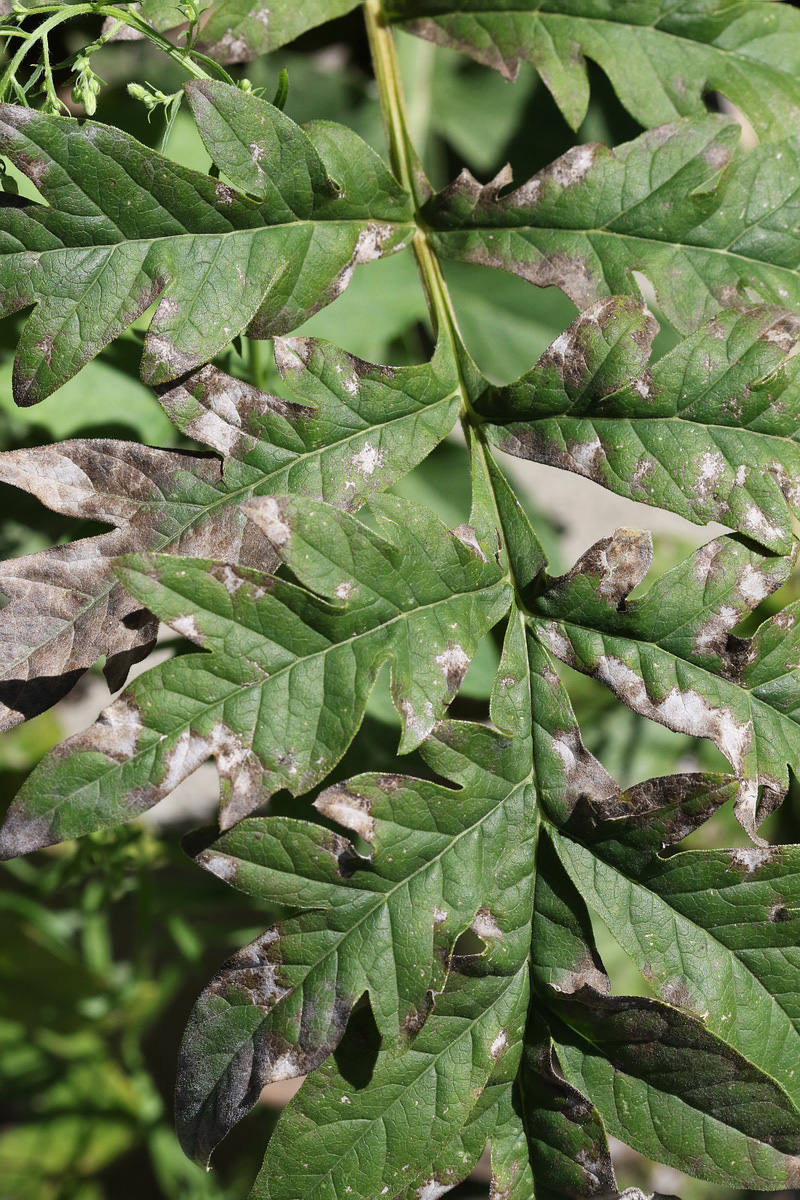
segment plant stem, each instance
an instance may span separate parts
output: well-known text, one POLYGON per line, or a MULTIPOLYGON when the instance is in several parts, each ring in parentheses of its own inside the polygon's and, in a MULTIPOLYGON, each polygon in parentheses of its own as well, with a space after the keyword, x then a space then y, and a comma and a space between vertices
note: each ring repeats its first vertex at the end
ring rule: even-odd
POLYGON ((445 337, 451 346, 461 385, 462 407, 471 424, 480 425, 480 418, 472 409, 468 392, 460 371, 459 350, 461 343, 456 316, 439 261, 430 243, 422 208, 427 196, 426 183, 408 132, 408 118, 393 35, 387 24, 380 0, 365 0, 365 16, 392 168, 400 181, 414 199, 416 229, 413 245, 436 338, 445 337))
POLYGON ((248 337, 247 341, 249 364, 251 379, 251 383, 262 392, 266 390, 266 380, 265 365, 262 342, 248 337))
MULTIPOLYGON (((459 332, 457 318, 439 260, 431 243, 423 206, 428 196, 428 187, 409 133, 408 119, 395 43, 380 0, 365 0, 365 18, 392 168, 400 181, 410 193, 414 201, 416 228, 413 245, 435 335, 439 341, 445 339, 451 350, 461 401, 461 423, 468 444, 488 482, 491 453, 482 430, 483 418, 474 410, 463 366, 466 352, 459 332)), ((502 531, 502 520, 491 484, 488 491, 493 497, 493 519, 498 532, 502 531)), ((508 577, 519 601, 517 584, 509 567, 508 577)))
MULTIPOLYGON (((28 35, 11 58, 0 80, 0 100, 4 100, 8 89, 27 54, 40 40, 46 46, 49 33, 60 24, 77 16, 86 15, 104 16, 135 29, 195 78, 208 80, 212 78, 187 52, 174 45, 165 37, 153 28, 131 8, 107 4, 89 3, 42 5, 31 11, 39 15, 51 12, 50 16, 28 35)), ((230 83, 230 76, 220 67, 219 74, 230 83)))

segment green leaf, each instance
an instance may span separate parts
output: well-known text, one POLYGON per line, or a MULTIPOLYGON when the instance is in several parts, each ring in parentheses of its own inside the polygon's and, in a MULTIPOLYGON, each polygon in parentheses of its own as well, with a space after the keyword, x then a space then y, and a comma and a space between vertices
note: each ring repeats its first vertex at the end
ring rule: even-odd
MULTIPOLYGON (((198 861, 235 887, 291 908, 312 908, 279 924, 226 964, 198 1002, 185 1036, 178 1092, 179 1119, 186 1148, 203 1161, 216 1140, 255 1102, 265 1082, 315 1069, 338 1043, 356 998, 366 993, 383 1041, 373 1069, 353 1088, 362 1051, 344 1041, 335 1057, 312 1074, 281 1119, 252 1197, 274 1197, 371 1196, 385 1193, 436 1196, 465 1177, 490 1137, 496 1140, 495 1181, 529 1178, 520 1144, 519 1105, 510 1093, 519 1062, 527 987, 537 790, 533 746, 544 741, 554 715, 545 695, 533 724, 528 655, 542 656, 516 619, 510 625, 491 711, 514 737, 474 724, 442 722, 421 749, 429 767, 458 786, 457 790, 398 776, 362 776, 330 789, 315 802, 319 811, 367 839, 371 856, 359 857, 348 841, 317 826, 270 817, 245 821, 197 854, 198 861), (452 957, 457 937, 469 928, 485 943, 480 956, 452 957)), ((531 1047, 522 1078, 532 1085, 526 1096, 533 1160, 554 1192, 553 1156, 568 1154, 554 1114, 570 1111, 573 1147, 604 1145, 602 1126, 593 1110, 555 1071, 548 1045, 531 1047)), ((615 1186, 606 1146, 602 1182, 615 1186)))
MULTIPOLYGON (((196 45, 198 50, 222 64, 247 62, 269 53, 294 40, 312 28, 344 15, 357 6, 357 0, 304 0, 300 5, 294 0, 272 0, 268 7, 257 0, 212 0, 201 6, 203 19, 202 26, 196 45)), ((169 30, 182 24, 187 19, 175 0, 143 0, 140 7, 141 15, 158 30, 169 30)))
POLYGON ((724 312, 649 368, 647 364, 657 325, 648 312, 630 299, 602 300, 577 318, 533 367, 513 385, 487 389, 475 407, 487 418, 489 438, 503 451, 576 472, 625 497, 675 512, 698 524, 718 520, 776 551, 788 553, 793 543, 792 514, 800 515, 800 446, 795 438, 800 419, 800 387, 794 351, 798 320, 793 314, 771 309, 724 312))
POLYGON ((619 816, 588 822, 578 836, 553 835, 557 854, 586 901, 611 927, 615 936, 666 1002, 702 1020, 705 1028, 745 1057, 769 1071, 796 1104, 800 1101, 800 1081, 794 1067, 800 1046, 800 996, 791 959, 797 936, 798 847, 683 852, 666 859, 645 849, 647 839, 654 839, 656 851, 675 842, 698 819, 686 810, 693 801, 715 798, 712 791, 704 798, 692 794, 691 776, 686 777, 688 796, 676 804, 675 787, 665 788, 665 797, 650 789, 632 789, 628 796, 629 814, 621 804, 619 816))
POLYGON ((215 0, 204 10, 207 15, 198 44, 199 49, 219 62, 228 63, 249 61, 279 48, 312 28, 346 14, 357 6, 357 0, 303 0, 302 5, 293 0, 271 0, 268 6, 256 0, 215 0))
POLYGON ((567 575, 542 580, 530 600, 534 628, 557 657, 579 671, 594 676, 635 711, 678 732, 711 739, 731 763, 741 782, 736 814, 742 824, 757 842, 756 827, 781 802, 789 783, 789 767, 796 769, 800 760, 800 730, 797 723, 797 661, 796 604, 761 624, 751 640, 731 635, 739 621, 787 579, 793 559, 767 555, 735 536, 713 540, 659 580, 639 600, 626 599, 648 570, 652 551, 648 534, 626 528, 592 546, 567 575))
POLYGON ((717 90, 740 108, 763 138, 780 139, 794 123, 800 102, 800 15, 787 5, 748 0, 734 5, 722 0, 677 5, 671 0, 433 0, 389 0, 387 10, 409 32, 461 51, 514 79, 521 59, 531 62, 547 84, 567 121, 576 129, 586 115, 590 93, 586 59, 598 64, 607 75, 622 103, 643 126, 654 126, 680 117, 703 113, 706 93, 717 90))
POLYGON ((441 255, 515 272, 538 286, 558 285, 579 307, 587 307, 602 296, 640 293, 635 272, 651 282, 664 315, 682 332, 690 332, 724 307, 764 302, 783 306, 800 307, 794 192, 799 150, 794 139, 736 154, 740 128, 715 115, 658 128, 612 150, 598 144, 576 146, 514 191, 499 195, 512 178, 507 170, 483 187, 467 171, 429 203, 426 216, 435 231, 431 240, 441 255))
POLYGON ((147 382, 159 385, 204 363, 245 330, 261 337, 290 330, 344 289, 355 266, 401 247, 411 235, 409 200, 377 156, 350 131, 327 123, 305 132, 267 102, 223 83, 191 82, 185 88, 208 152, 229 175, 230 184, 173 164, 112 127, 42 115, 23 108, 3 106, 0 116, 0 150, 34 182, 48 205, 3 208, 0 214, 0 284, 6 313, 35 303, 20 340, 13 377, 17 403, 32 404, 60 386, 158 300, 146 339, 141 373, 147 382))
POLYGON ((533 946, 533 977, 544 990, 547 1003, 559 1020, 553 1026, 558 1055, 568 1079, 592 1097, 608 1129, 641 1152, 711 1181, 737 1186, 779 1188, 797 1177, 796 1153, 800 1143, 800 1113, 784 1090, 757 1060, 750 1060, 708 1029, 705 1018, 650 998, 609 995, 609 982, 593 944, 587 911, 545 837, 539 851, 533 946))
POLYGON ((617 1185, 604 1125, 594 1105, 564 1078, 549 1029, 533 1004, 528 1014, 524 1054, 518 1079, 521 1112, 517 1119, 528 1144, 527 1149, 534 1175, 551 1194, 576 1198, 616 1193, 617 1185))
POLYGON ((372 501, 371 510, 388 537, 379 536, 348 513, 288 496, 249 500, 245 511, 270 540, 300 585, 230 564, 162 555, 129 557, 118 571, 124 586, 144 607, 212 653, 181 656, 137 678, 91 729, 62 743, 35 771, 12 806, 0 843, 6 856, 129 819, 156 803, 209 757, 215 758, 222 782, 222 826, 228 828, 282 787, 297 795, 320 781, 342 756, 360 725, 374 680, 384 662, 392 662, 392 698, 402 717, 401 753, 411 751, 424 740, 459 687, 480 638, 501 618, 509 603, 509 590, 500 573, 467 528, 452 534, 431 514, 395 497, 372 501))
MULTIPOLYGON (((332 1060, 307 1080, 296 1097, 284 1111, 270 1143, 268 1156, 251 1193, 251 1200, 331 1200, 346 1194, 364 1200, 398 1191, 417 1177, 417 1195, 436 1197, 452 1184, 430 1174, 432 1164, 460 1133, 498 1062, 508 1058, 511 1071, 519 1053, 528 993, 528 963, 507 974, 481 974, 471 977, 452 971, 447 989, 410 1048, 399 1054, 380 1052, 367 1086, 354 1087, 332 1060)), ((466 1173, 465 1163, 453 1182, 466 1173)))
POLYGON ((242 500, 288 490, 354 509, 416 465, 450 429, 459 412, 455 381, 440 352, 431 364, 399 368, 375 367, 322 342, 300 338, 276 341, 276 360, 281 376, 300 403, 287 403, 208 366, 158 396, 161 407, 182 434, 217 451, 216 455, 163 450, 112 439, 85 439, 0 454, 0 479, 29 491, 58 512, 115 526, 112 532, 5 562, 0 568, 0 587, 10 601, 0 615, 0 645, 3 651, 2 722, 5 729, 44 709, 64 695, 101 654, 107 655, 105 672, 113 691, 124 683, 129 665, 150 652, 158 624, 117 580, 111 564, 118 554, 152 550, 213 555, 233 562, 272 570, 279 561, 271 544, 245 516, 242 500))
MULTIPOLYGON (((522 628, 516 623, 506 645, 503 696, 496 704, 513 716, 517 738, 477 725, 444 721, 421 749, 428 764, 457 788, 392 775, 360 776, 326 790, 314 803, 318 811, 368 842, 369 858, 360 857, 347 839, 305 822, 274 817, 244 821, 197 855, 198 862, 233 886, 292 909, 309 908, 268 931, 224 966, 198 1001, 184 1039, 178 1090, 178 1121, 183 1144, 192 1157, 205 1162, 216 1143, 255 1102, 265 1084, 316 1069, 338 1044, 356 1001, 366 992, 380 1033, 387 1070, 410 1042, 416 1053, 430 1024, 447 1046, 461 1025, 444 1015, 454 993, 443 994, 456 939, 469 928, 484 942, 485 973, 502 976, 486 986, 499 992, 491 1004, 504 1005, 508 984, 523 1006, 527 1003, 525 973, 531 915, 531 880, 537 831, 535 794, 531 784, 531 715, 522 628)), ((495 1061, 515 1040, 495 1029, 498 1041, 487 1061, 495 1061)), ((461 1132, 455 1113, 447 1118, 444 1142, 461 1132)), ((461 980, 454 998, 472 1009, 461 980)), ((422 1060, 414 1056, 412 1095, 421 1084, 415 1075, 422 1060)), ((331 1103, 328 1084, 317 1103, 331 1103)))
POLYGON ((320 813, 362 836, 371 845, 369 858, 360 857, 347 840, 318 826, 278 817, 244 821, 197 855, 197 861, 235 887, 286 906, 313 909, 283 921, 229 961, 200 998, 185 1037, 180 1071, 178 1121, 186 1151, 202 1162, 231 1125, 253 1105, 265 1084, 317 1068, 339 1041, 356 1000, 367 991, 385 1048, 414 1038, 443 987, 456 938, 470 927, 492 948, 492 962, 506 970, 525 961, 536 828, 527 738, 509 740, 479 726, 442 724, 424 752, 431 765, 445 765, 458 790, 392 775, 357 777, 325 791, 314 804, 320 813))

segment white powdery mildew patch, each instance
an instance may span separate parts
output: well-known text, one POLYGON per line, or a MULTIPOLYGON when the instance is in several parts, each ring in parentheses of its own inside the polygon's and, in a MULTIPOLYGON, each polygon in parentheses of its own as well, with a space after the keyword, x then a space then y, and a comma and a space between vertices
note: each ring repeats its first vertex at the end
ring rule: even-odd
POLYGON ((250 143, 249 148, 251 152, 251 159, 253 163, 257 167, 259 174, 263 174, 263 170, 259 165, 260 161, 263 160, 266 155, 266 148, 257 142, 250 143))
POLYGON ((432 1179, 422 1184, 416 1193, 417 1200, 437 1200, 451 1189, 452 1184, 444 1184, 434 1179, 432 1179))
POLYGON ((745 780, 740 784, 734 812, 737 819, 754 842, 761 846, 766 845, 765 841, 757 834, 759 786, 757 780, 745 780))
POLYGON ((246 61, 249 55, 250 47, 247 41, 244 37, 237 35, 230 26, 214 48, 221 62, 237 62, 246 61))
POLYGON ((570 642, 564 634, 552 626, 546 626, 543 631, 549 647, 553 654, 559 659, 568 663, 571 661, 572 654, 572 650, 570 642))
MULTIPOLYGON (((167 338, 155 332, 151 329, 147 336, 145 344, 145 351, 147 360, 163 363, 177 375, 185 373, 197 367, 197 362, 194 356, 179 349, 167 338)), ((160 305, 153 319, 154 325, 162 314, 160 305)))
POLYGON ((221 204, 228 205, 232 204, 236 194, 232 187, 221 182, 217 182, 214 190, 216 196, 221 204))
POLYGON ((737 771, 742 770, 746 753, 752 744, 752 728, 749 722, 738 723, 726 707, 715 708, 693 688, 682 692, 676 686, 658 703, 654 703, 649 697, 643 680, 623 661, 613 656, 602 655, 598 661, 596 675, 637 712, 678 732, 697 737, 706 737, 715 743, 737 771))
POLYGON ((773 589, 769 577, 751 564, 747 564, 744 569, 738 581, 737 588, 741 597, 753 608, 767 597, 773 589))
POLYGON ((573 350, 573 340, 568 332, 564 332, 555 339, 549 348, 548 355, 552 357, 566 358, 573 350))
POLYGON ((508 1045, 508 1039, 506 1031, 501 1029, 492 1042, 490 1046, 490 1055, 493 1061, 497 1060, 508 1045))
POLYGON ((229 564, 223 564, 218 577, 229 594, 234 595, 242 586, 245 581, 229 564))
POLYGON ((354 263, 364 263, 381 258, 383 244, 390 239, 394 232, 393 226, 373 223, 359 234, 356 244, 354 255, 354 263))
POLYGON ((313 339, 306 337, 297 337, 285 338, 275 337, 273 347, 276 365, 282 377, 288 372, 300 373, 304 371, 312 356, 314 345, 313 339))
MULTIPOLYGON (((348 286, 354 272, 355 266, 379 259, 383 252, 382 248, 384 243, 389 240, 395 231, 393 226, 376 223, 372 223, 359 233, 350 262, 345 266, 336 278, 330 298, 340 295, 348 286)), ((395 247, 396 252, 404 248, 404 242, 395 247)))
MULTIPOLYGON (((2 481, 32 492, 44 503, 58 511, 67 511, 76 515, 84 515, 83 505, 97 498, 96 488, 88 474, 66 453, 57 446, 38 448, 34 451, 22 450, 7 452, 3 458, 2 481)), ((131 517, 136 510, 136 504, 130 504, 129 509, 131 517)))
POLYGON ((470 658, 458 643, 449 646, 443 653, 435 657, 435 661, 439 667, 449 686, 459 683, 463 678, 470 664, 470 658))
POLYGON ((772 860, 774 856, 774 850, 767 846, 755 846, 751 847, 739 848, 729 851, 731 864, 744 868, 749 874, 772 860))
POLYGON ((779 528, 768 521, 764 514, 755 504, 748 506, 742 518, 742 523, 744 527, 758 538, 768 542, 775 542, 781 540, 782 532, 779 528))
POLYGON ((642 458, 637 464, 631 477, 631 486, 632 490, 648 490, 645 484, 645 480, 654 473, 656 466, 654 460, 642 458))
POLYGON ((306 1065, 303 1061, 301 1056, 285 1050, 271 1065, 264 1081, 265 1085, 295 1078, 305 1073, 306 1065))
POLYGON ((504 936, 502 931, 491 912, 488 908, 482 907, 477 912, 471 924, 471 928, 476 935, 484 940, 504 940, 504 936))
POLYGON ((483 562, 488 562, 487 557, 480 545, 477 538, 476 532, 472 526, 467 524, 463 524, 451 530, 452 535, 477 554, 483 562))
POLYGON ((698 496, 705 497, 716 492, 725 472, 726 464, 723 455, 719 452, 706 451, 700 456, 695 483, 695 490, 698 496))
POLYGON ((592 441, 586 443, 574 445, 570 451, 571 457, 576 466, 577 472, 585 476, 593 479, 597 477, 600 463, 603 457, 603 449, 599 438, 595 437, 592 441))
POLYGON ((169 622, 173 629, 184 637, 199 644, 202 640, 202 634, 198 628, 194 615, 188 614, 172 618, 169 622))
POLYGON ((271 542, 277 547, 284 547, 291 539, 291 530, 284 516, 284 510, 279 500, 274 497, 262 497, 251 501, 243 506, 245 511, 263 530, 271 542))
POLYGON ((374 474, 375 470, 383 465, 386 457, 385 450, 373 446, 368 440, 359 451, 350 457, 349 464, 364 477, 369 478, 374 474))
POLYGON ((375 821, 370 814, 371 802, 368 798, 352 792, 340 785, 335 785, 322 793, 314 803, 315 808, 324 815, 335 821, 344 827, 353 830, 367 841, 372 841, 375 830, 375 821))
POLYGON ((784 496, 795 509, 800 505, 800 481, 795 474, 789 474, 782 462, 772 461, 770 468, 784 496))
POLYGON ((212 874, 226 882, 233 882, 237 875, 237 865, 235 860, 231 857, 207 850, 196 856, 196 861, 212 874))
POLYGON ((399 706, 405 722, 406 729, 416 738, 426 738, 435 723, 433 703, 426 701, 424 705, 424 712, 422 716, 418 715, 410 701, 401 699, 399 706))
POLYGON ((209 758, 211 753, 208 739, 188 729, 182 732, 172 747, 165 756, 165 773, 158 787, 159 794, 166 795, 175 789, 181 782, 195 771, 209 758))
POLYGON ((435 924, 442 924, 446 920, 448 915, 447 911, 441 909, 435 906, 433 910, 433 916, 435 924))
POLYGON ((556 736, 552 740, 553 748, 563 764, 566 774, 569 775, 570 771, 575 767, 577 760, 576 750, 577 748, 577 741, 576 732, 571 732, 556 736))
POLYGON ((739 616, 738 610, 730 606, 722 606, 717 614, 710 619, 698 630, 694 643, 694 649, 699 653, 706 653, 715 651, 720 638, 735 624, 739 616))
POLYGON ((692 568, 695 579, 701 583, 706 583, 713 575, 717 559, 720 553, 720 544, 716 541, 708 542, 698 550, 694 558, 692 568))
POLYGON ((570 187, 581 183, 585 178, 593 166, 596 155, 596 149, 590 144, 576 147, 568 151, 553 163, 548 172, 551 178, 563 187, 570 187))
POLYGON ((123 759, 135 755, 139 734, 142 728, 141 717, 138 708, 124 695, 103 710, 91 733, 91 748, 110 757, 123 759))
POLYGON ((342 600, 348 600, 353 594, 355 590, 355 585, 350 581, 344 581, 336 586, 333 591, 335 597, 342 600))
POLYGON ((359 384, 358 375, 352 370, 348 371, 341 363, 336 365, 335 371, 343 388, 350 396, 354 398, 358 395, 359 389, 359 384))
POLYGON ((228 727, 218 722, 213 728, 207 739, 209 751, 215 758, 219 774, 225 778, 235 782, 245 766, 249 764, 255 765, 256 761, 249 748, 243 744, 241 739, 228 727))

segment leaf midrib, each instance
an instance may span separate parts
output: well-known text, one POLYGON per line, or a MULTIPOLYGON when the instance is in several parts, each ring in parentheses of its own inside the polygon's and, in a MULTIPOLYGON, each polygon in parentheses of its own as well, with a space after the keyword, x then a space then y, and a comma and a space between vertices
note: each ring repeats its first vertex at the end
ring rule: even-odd
MULTIPOLYGON (((503 233, 524 235, 537 233, 567 235, 571 234, 587 238, 601 261, 604 256, 597 253, 591 238, 614 237, 623 241, 668 248, 678 251, 691 251, 707 254, 723 255, 730 260, 744 263, 756 268, 763 268, 784 273, 796 281, 798 268, 786 266, 761 259, 756 259, 724 247, 708 246, 700 243, 678 242, 632 233, 623 233, 604 228, 578 228, 549 225, 482 225, 474 224, 453 228, 435 228, 431 231, 437 241, 477 234, 483 236, 490 232, 497 230, 503 233)), ((710 290, 708 283, 703 279, 706 290, 710 290)))
POLYGON ((522 415, 505 418, 487 416, 484 423, 498 429, 505 429, 515 425, 531 425, 550 421, 585 421, 593 426, 614 423, 629 422, 634 425, 641 423, 657 424, 671 422, 680 422, 687 426, 697 426, 703 429, 730 434, 742 434, 787 443, 788 448, 796 452, 800 450, 797 435, 800 430, 800 421, 792 434, 769 433, 752 428, 746 425, 725 425, 686 417, 681 412, 662 416, 650 416, 643 414, 630 414, 611 416, 595 415, 589 410, 583 413, 565 412, 526 416, 522 415))
POLYGON ((173 242, 183 239, 209 238, 224 239, 246 235, 259 236, 268 231, 286 231, 305 226, 311 227, 313 231, 320 229, 369 225, 390 226, 396 231, 406 228, 413 230, 414 224, 412 219, 383 218, 364 216, 331 220, 321 219, 298 219, 292 222, 284 222, 272 225, 262 225, 218 231, 184 231, 147 237, 129 237, 116 242, 81 243, 73 245, 67 244, 40 250, 24 247, 18 250, 9 251, 2 256, 6 260, 20 254, 33 255, 39 260, 50 254, 62 254, 72 252, 102 251, 107 253, 140 245, 152 246, 162 242, 173 242))

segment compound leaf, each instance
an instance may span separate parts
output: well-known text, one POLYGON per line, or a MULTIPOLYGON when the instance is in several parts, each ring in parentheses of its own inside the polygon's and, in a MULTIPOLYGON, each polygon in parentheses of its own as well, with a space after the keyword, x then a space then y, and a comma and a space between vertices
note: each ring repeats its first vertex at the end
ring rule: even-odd
POLYGON ((367 1086, 354 1088, 332 1059, 308 1080, 283 1113, 272 1138, 267 1158, 251 1194, 251 1200, 330 1200, 348 1194, 359 1200, 400 1192, 417 1177, 417 1195, 436 1197, 459 1180, 431 1177, 431 1165, 462 1131, 499 1060, 508 1058, 511 1072, 520 1052, 528 994, 528 970, 526 957, 515 971, 466 975, 453 970, 439 1002, 409 1049, 400 1053, 380 1052, 367 1086))
MULTIPOLYGON (((537 830, 535 793, 531 781, 531 715, 523 632, 517 622, 504 652, 505 684, 501 707, 514 712, 515 738, 475 724, 442 722, 421 749, 430 766, 457 787, 392 775, 360 776, 326 790, 314 803, 319 812, 369 843, 370 857, 361 857, 346 838, 302 821, 270 817, 243 821, 197 855, 198 862, 233 886, 301 912, 263 935, 225 965, 200 998, 184 1038, 177 1097, 179 1129, 187 1153, 204 1162, 219 1139, 255 1103, 264 1084, 316 1069, 338 1044, 356 1001, 367 992, 382 1041, 382 1061, 392 1059, 416 1038, 436 1000, 438 1025, 446 1032, 449 1023, 438 1009, 456 939, 470 927, 484 942, 493 973, 507 977, 498 994, 499 1004, 510 979, 526 1005, 524 978, 531 916, 531 888, 537 830)), ((497 1028, 493 1062, 510 1045, 497 1028)), ((461 1133, 459 1122, 447 1116, 448 1140, 461 1133)))
MULTIPOLYGON (((199 1000, 184 1038, 177 1107, 185 1147, 203 1161, 219 1137, 252 1106, 267 1081, 315 1069, 339 1042, 356 998, 367 992, 383 1042, 373 1072, 355 1092, 340 1054, 309 1078, 280 1121, 253 1197, 360 1195, 439 1195, 464 1178, 488 1141, 497 1134, 496 1179, 528 1178, 527 1147, 520 1159, 518 1121, 511 1092, 519 1062, 527 985, 534 857, 538 827, 533 745, 553 738, 563 713, 546 696, 532 722, 531 679, 552 694, 552 682, 529 670, 529 655, 543 657, 517 619, 510 624, 491 710, 513 736, 479 725, 443 721, 420 749, 429 765, 458 789, 396 776, 362 776, 327 790, 315 803, 320 812, 369 841, 370 857, 360 857, 348 841, 316 825, 270 817, 244 821, 197 855, 199 862, 233 886, 292 908, 312 908, 281 923, 228 962, 199 1000), (469 928, 485 943, 479 956, 452 958, 457 937, 469 928), (475 1021, 480 1021, 483 1049, 474 1045, 475 1021), (426 1119, 410 1121, 408 1113, 423 1106, 426 1119)), ((533 1047, 526 1069, 535 1085, 527 1101, 539 1140, 567 1152, 552 1116, 546 1134, 539 1119, 550 1107, 571 1110, 577 1144, 602 1138, 602 1126, 590 1106, 540 1058, 550 1051, 533 1047)), ((550 788, 566 782, 563 759, 556 753, 550 788)), ((549 1171, 551 1160, 531 1147, 537 1170, 549 1171)), ((602 1180, 614 1182, 609 1160, 602 1180)))
POLYGON ((162 407, 181 433, 212 448, 216 454, 169 451, 111 439, 66 440, 58 445, 0 453, 0 479, 31 492, 55 511, 116 526, 113 532, 4 562, 0 568, 0 587, 10 601, 0 614, 0 644, 3 650, 2 725, 7 728, 53 704, 101 654, 107 655, 106 672, 112 691, 123 685, 129 664, 150 650, 158 624, 116 579, 111 563, 120 554, 150 550, 211 555, 247 566, 273 569, 279 560, 271 544, 239 507, 244 499, 289 490, 350 508, 358 507, 369 494, 387 487, 427 455, 453 424, 459 412, 455 384, 439 353, 431 364, 400 368, 374 367, 332 346, 306 338, 276 340, 276 361, 282 377, 301 403, 291 403, 263 393, 209 365, 158 396, 162 407))
POLYGON ((587 58, 599 65, 609 78, 622 103, 644 127, 704 112, 704 101, 709 90, 721 92, 744 112, 763 139, 780 139, 795 120, 800 103, 800 15, 788 5, 751 0, 732 5, 723 0, 677 5, 669 0, 457 0, 390 0, 388 12, 410 32, 461 51, 514 79, 521 59, 532 63, 549 88, 567 121, 577 130, 587 111, 589 99, 587 58))
POLYGON ((385 1048, 413 1038, 442 990, 456 937, 471 926, 492 949, 495 963, 504 967, 525 962, 536 827, 526 738, 509 741, 489 729, 444 723, 438 727, 428 761, 436 761, 436 742, 442 741, 445 760, 456 760, 459 769, 450 772, 459 790, 394 775, 357 777, 325 791, 314 804, 323 815, 358 833, 370 843, 370 858, 360 857, 347 840, 320 827, 280 817, 244 820, 197 856, 198 862, 237 888, 293 908, 301 906, 313 911, 286 919, 226 964, 200 999, 184 1040, 179 1087, 179 1125, 186 1152, 203 1161, 224 1132, 254 1103, 265 1083, 306 1073, 320 1064, 339 1041, 356 1000, 367 991, 385 1048))
POLYGON ((582 309, 605 295, 638 294, 637 272, 651 282, 665 316, 683 333, 695 329, 724 307, 762 303, 800 308, 797 268, 800 258, 796 229, 795 175, 799 166, 796 138, 736 154, 740 128, 716 115, 660 127, 612 150, 598 144, 576 146, 514 191, 499 195, 512 178, 507 170, 483 187, 467 171, 429 203, 426 217, 436 232, 430 236, 441 255, 511 271, 539 286, 557 285, 582 309))
POLYGON ((401 247, 411 235, 409 200, 377 156, 349 130, 328 124, 305 132, 272 105, 229 85, 196 81, 185 87, 208 152, 228 173, 230 184, 175 165, 114 127, 44 115, 25 108, 4 105, 0 111, 0 150, 36 184, 47 205, 4 206, 0 214, 0 284, 4 313, 35 304, 22 333, 14 370, 14 393, 18 403, 34 404, 65 382, 157 300, 145 343, 141 374, 148 383, 161 384, 203 364, 246 329, 259 336, 289 331, 335 297, 348 282, 354 266, 401 247))
POLYGON ((0 840, 6 856, 129 819, 156 803, 212 755, 222 779, 222 826, 227 828, 284 786, 297 795, 322 779, 346 750, 360 724, 375 677, 384 662, 392 661, 392 697, 403 719, 402 753, 421 743, 459 687, 480 638, 498 621, 508 606, 509 590, 497 565, 467 533, 453 535, 430 513, 396 497, 372 501, 373 513, 391 542, 343 511, 291 497, 264 497, 247 502, 247 513, 266 534, 300 584, 226 563, 164 555, 129 556, 118 572, 129 593, 178 632, 212 652, 176 658, 137 678, 88 731, 66 740, 38 766, 13 805, 0 840))
POLYGON ((774 309, 726 310, 650 367, 646 366, 657 325, 645 308, 630 299, 602 300, 578 317, 542 356, 537 365, 510 386, 488 388, 475 406, 487 419, 486 429, 493 443, 508 453, 574 471, 630 499, 667 509, 701 525, 715 519, 772 549, 786 554, 792 547, 792 512, 800 516, 800 443, 800 387, 797 364, 792 357, 799 323, 795 315, 774 309))
POLYGON ((648 569, 652 553, 649 536, 637 530, 623 529, 593 546, 564 577, 542 579, 530 601, 534 626, 554 654, 572 667, 603 682, 633 710, 676 731, 710 739, 729 760, 741 781, 737 809, 739 820, 756 841, 756 827, 781 801, 789 783, 788 767, 796 769, 800 760, 800 730, 797 723, 797 604, 792 604, 760 626, 751 640, 732 636, 731 629, 788 578, 793 558, 770 556, 735 536, 715 539, 660 579, 639 600, 626 599, 648 569))
POLYGON ((533 945, 533 977, 544 990, 546 1001, 558 1020, 552 1026, 559 1058, 568 1079, 591 1096, 609 1130, 640 1151, 711 1181, 736 1186, 778 1188, 797 1178, 797 1151, 800 1146, 800 1112, 779 1083, 757 1062, 745 1057, 708 1029, 704 1018, 655 999, 611 995, 608 979, 593 944, 587 910, 544 835, 539 850, 533 945))
MULTIPOLYGON (((614 934, 664 1000, 703 1021, 705 1028, 745 1057, 769 1071, 796 1104, 800 1101, 800 1086, 794 1066, 800 1046, 800 1014, 796 972, 791 960, 797 935, 798 847, 683 852, 663 859, 657 851, 679 839, 698 820, 686 810, 697 794, 679 797, 672 782, 663 795, 651 787, 633 789, 619 809, 620 815, 587 822, 579 837, 553 834, 556 851, 583 898, 611 927, 614 934)), ((725 799, 732 792, 730 783, 716 799, 725 799)))

